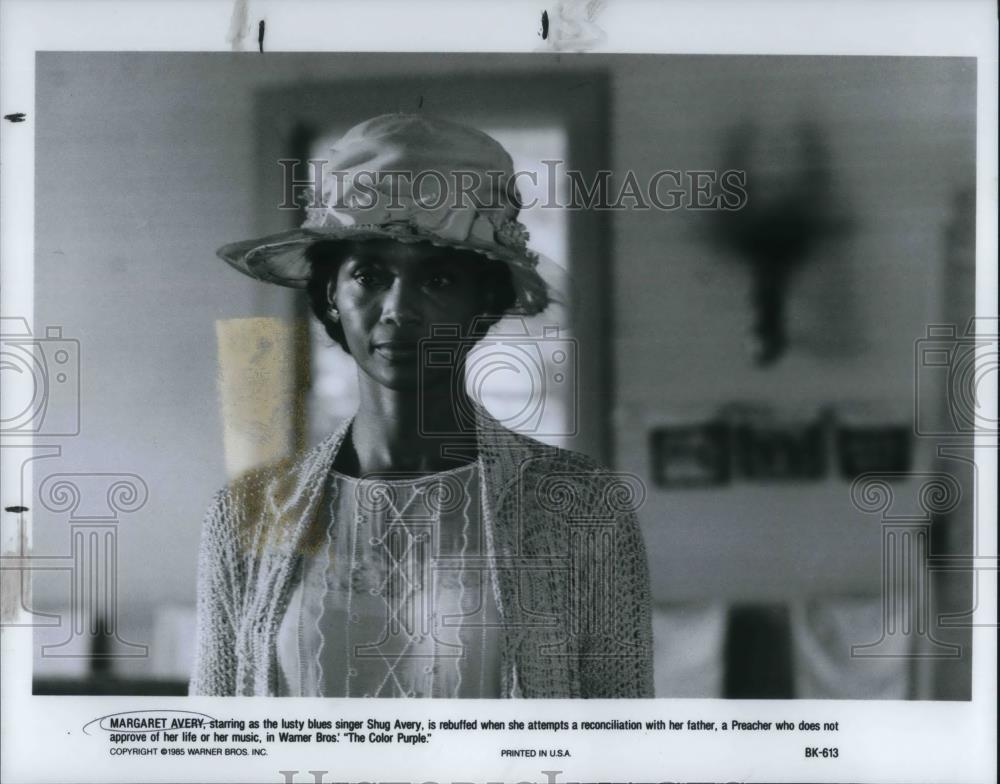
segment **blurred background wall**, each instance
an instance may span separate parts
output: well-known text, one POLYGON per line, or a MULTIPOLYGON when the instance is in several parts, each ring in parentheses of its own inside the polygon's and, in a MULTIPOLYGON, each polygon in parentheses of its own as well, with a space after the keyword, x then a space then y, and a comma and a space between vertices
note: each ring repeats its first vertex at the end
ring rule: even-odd
MULTIPOLYGON (((569 245, 562 263, 591 282, 580 296, 600 300, 593 308, 576 308, 572 324, 588 349, 591 405, 576 446, 642 478, 649 490, 640 516, 648 548, 656 609, 658 696, 969 697, 969 651, 929 667, 909 666, 913 635, 888 639, 887 658, 852 658, 850 646, 877 642, 884 636, 884 514, 851 501, 852 474, 838 464, 838 425, 858 418, 873 429, 913 429, 916 343, 933 323, 965 324, 975 305, 970 190, 975 180, 975 72, 971 62, 957 59, 638 56, 88 54, 42 53, 37 59, 36 154, 36 336, 54 324, 80 345, 80 435, 59 440, 63 454, 35 462, 37 490, 50 474, 133 474, 149 489, 142 508, 103 514, 117 526, 118 636, 135 656, 93 665, 91 638, 53 623, 36 631, 36 690, 182 690, 190 655, 197 550, 202 515, 210 497, 228 479, 219 401, 224 320, 274 317, 286 325, 303 310, 288 294, 239 276, 214 257, 215 247, 272 230, 260 213, 270 200, 261 152, 289 144, 301 118, 273 108, 308 85, 325 96, 356 93, 362 74, 377 106, 379 79, 387 86, 382 111, 416 110, 401 97, 417 84, 425 111, 456 115, 448 86, 455 72, 490 80, 500 93, 462 93, 462 117, 492 116, 498 126, 550 128, 551 115, 516 90, 528 80, 560 106, 572 105, 574 78, 583 86, 585 111, 550 139, 590 138, 589 165, 607 164, 615 184, 630 170, 643 182, 658 169, 713 170, 723 165, 735 131, 747 125, 757 133, 744 160, 777 184, 803 160, 796 130, 806 122, 817 128, 832 177, 830 203, 844 227, 813 246, 784 297, 787 349, 778 360, 761 366, 747 348, 753 320, 750 267, 718 239, 719 225, 702 211, 625 210, 574 217, 595 238, 578 269, 569 245), (774 434, 819 423, 804 453, 824 466, 811 478, 773 467, 782 441, 757 446, 772 471, 732 470, 725 481, 687 488, 658 483, 656 433, 722 422, 730 435, 748 409, 774 434)), ((893 480, 893 513, 926 525, 940 548, 970 553, 971 509, 927 510, 920 506, 923 477, 893 480)), ((71 553, 70 511, 35 500, 32 517, 34 552, 55 555, 71 553)), ((59 614, 69 604, 71 572, 57 570, 34 578, 34 609, 59 614)), ((910 438, 906 448, 910 471, 945 471, 970 490, 968 464, 935 464, 932 438, 910 438)), ((931 385, 922 402, 940 422, 948 419, 943 385, 931 385)), ((950 584, 956 613, 972 605, 961 581, 950 584)), ((936 635, 954 645, 966 638, 960 625, 936 635)))

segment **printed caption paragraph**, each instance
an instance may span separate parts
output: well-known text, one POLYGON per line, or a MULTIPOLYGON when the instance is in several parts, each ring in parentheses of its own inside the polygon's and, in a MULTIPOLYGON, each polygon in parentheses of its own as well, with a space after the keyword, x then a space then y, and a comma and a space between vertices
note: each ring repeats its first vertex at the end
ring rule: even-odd
POLYGON ((500 757, 571 757, 573 743, 595 732, 680 735, 685 733, 745 735, 755 733, 785 734, 798 733, 804 738, 803 754, 806 758, 831 759, 839 757, 839 748, 829 743, 831 733, 840 732, 840 721, 814 721, 806 719, 761 720, 750 718, 735 718, 725 721, 670 717, 638 720, 628 718, 535 720, 480 718, 440 718, 419 720, 394 718, 294 718, 226 719, 185 711, 137 711, 100 717, 83 728, 89 735, 101 730, 108 735, 110 756, 126 757, 168 756, 231 757, 268 756, 268 745, 295 744, 326 748, 345 745, 398 746, 421 746, 462 734, 485 733, 502 740, 515 734, 519 745, 499 749, 500 757), (538 733, 538 741, 525 744, 531 733, 538 733))

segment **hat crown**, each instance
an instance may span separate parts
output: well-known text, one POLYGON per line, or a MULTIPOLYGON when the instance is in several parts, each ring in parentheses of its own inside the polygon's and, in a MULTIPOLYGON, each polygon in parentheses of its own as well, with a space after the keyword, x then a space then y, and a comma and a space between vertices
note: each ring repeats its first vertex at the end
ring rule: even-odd
POLYGON ((373 117, 350 128, 332 148, 336 159, 354 157, 367 150, 370 154, 369 161, 383 164, 391 161, 398 164, 419 163, 426 166, 437 164, 437 170, 444 174, 459 170, 503 172, 507 176, 513 175, 513 164, 510 156, 500 143, 482 131, 447 119, 430 115, 406 113, 391 113, 373 117))
MULTIPOLYGON (((372 187, 383 194, 397 194, 408 200, 447 191, 450 204, 463 209, 470 196, 475 198, 480 213, 496 213, 506 221, 517 217, 521 201, 513 176, 513 160, 500 143, 484 132, 453 121, 427 115, 398 113, 380 115, 352 127, 332 146, 323 168, 323 201, 328 205, 335 202, 345 205, 359 185, 372 187)), ((350 219, 364 219, 353 214, 350 219)))
POLYGON ((322 193, 307 193, 309 203, 302 228, 317 229, 346 226, 377 225, 399 231, 409 225, 445 240, 499 243, 523 252, 527 235, 520 224, 515 225, 521 202, 513 175, 512 159, 501 144, 483 131, 428 114, 382 114, 352 127, 332 146, 330 157, 323 161, 322 193))

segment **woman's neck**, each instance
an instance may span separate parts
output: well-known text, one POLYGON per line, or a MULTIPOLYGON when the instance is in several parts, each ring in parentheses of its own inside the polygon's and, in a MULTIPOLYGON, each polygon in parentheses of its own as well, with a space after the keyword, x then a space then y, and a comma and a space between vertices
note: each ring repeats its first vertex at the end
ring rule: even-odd
POLYGON ((347 439, 335 465, 340 470, 360 476, 387 473, 432 473, 456 468, 475 459, 475 439, 474 422, 468 421, 474 407, 462 384, 455 384, 457 390, 451 387, 424 389, 422 394, 416 390, 391 390, 364 377, 360 381, 360 405, 347 439))

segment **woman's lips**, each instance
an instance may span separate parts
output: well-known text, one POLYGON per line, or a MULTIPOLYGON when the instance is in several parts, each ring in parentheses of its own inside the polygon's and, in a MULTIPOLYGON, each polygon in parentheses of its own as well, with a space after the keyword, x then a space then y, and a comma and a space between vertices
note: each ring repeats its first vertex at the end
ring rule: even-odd
POLYGON ((392 361, 405 360, 411 359, 417 355, 418 347, 416 343, 391 341, 379 343, 374 345, 375 352, 387 359, 392 361))

